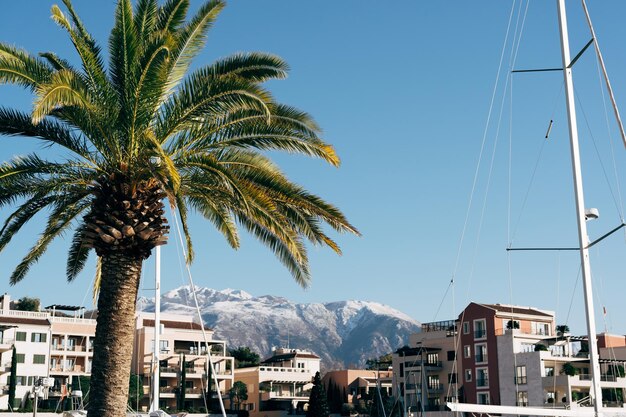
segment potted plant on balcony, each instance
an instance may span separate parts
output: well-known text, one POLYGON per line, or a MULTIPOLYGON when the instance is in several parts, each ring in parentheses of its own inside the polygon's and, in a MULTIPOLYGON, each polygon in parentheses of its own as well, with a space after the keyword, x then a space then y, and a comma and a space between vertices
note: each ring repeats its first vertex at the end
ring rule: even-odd
POLYGON ((562 374, 570 376, 574 376, 578 374, 579 370, 575 367, 569 362, 568 362, 563 365, 561 372, 562 374))

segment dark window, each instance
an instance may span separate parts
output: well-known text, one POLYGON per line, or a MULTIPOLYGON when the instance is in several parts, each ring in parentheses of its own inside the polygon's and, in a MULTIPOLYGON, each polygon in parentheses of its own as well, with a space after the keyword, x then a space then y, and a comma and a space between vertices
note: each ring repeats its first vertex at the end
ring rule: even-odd
POLYGON ((447 351, 447 360, 450 361, 454 361, 456 357, 455 352, 454 350, 450 350, 452 351, 447 351))

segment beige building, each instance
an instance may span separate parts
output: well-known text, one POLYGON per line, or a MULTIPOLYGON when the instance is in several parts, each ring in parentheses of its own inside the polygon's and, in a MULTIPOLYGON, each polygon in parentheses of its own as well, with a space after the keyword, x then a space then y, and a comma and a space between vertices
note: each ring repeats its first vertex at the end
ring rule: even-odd
MULTIPOLYGON (((248 398, 245 403, 239 404, 239 408, 248 410, 251 417, 274 417, 303 412, 308 401, 313 378, 320 369, 320 357, 311 352, 295 349, 282 348, 274 350, 273 356, 263 361, 259 366, 237 369, 235 373, 235 381, 241 381, 247 386, 248 398)), ((238 406, 233 404, 233 408, 238 406)))
POLYGON ((397 350, 393 355, 392 359, 394 396, 399 397, 407 415, 417 415, 421 412, 436 412, 445 413, 445 403, 449 401, 455 401, 459 387, 455 338, 457 334, 455 321, 451 320, 422 324, 422 331, 410 336, 409 346, 397 350))
POLYGON ((17 374, 16 402, 10 406, 16 409, 23 405, 26 398, 32 392, 34 384, 41 377, 54 377, 54 386, 49 389, 46 398, 49 407, 54 407, 63 396, 70 394, 72 385, 79 388, 77 376, 89 376, 92 356, 91 341, 95 332, 96 320, 86 319, 81 316, 83 312, 81 308, 69 306, 49 306, 42 312, 12 310, 9 294, 4 294, 0 299, 0 384, 2 388, 0 398, 0 409, 8 409, 8 390, 13 344, 16 348, 17 360, 17 374), (69 310, 71 315, 65 314, 69 310))
POLYGON ((331 396, 339 394, 342 403, 355 405, 360 401, 370 401, 377 387, 380 387, 382 396, 392 396, 393 372, 390 370, 380 371, 372 370, 350 369, 348 370, 339 370, 327 372, 322 379, 325 388, 329 390, 336 390, 336 394, 330 393, 328 397, 330 403, 331 396))
MULTIPOLYGON (((217 392, 214 378, 217 378, 220 394, 225 398, 234 378, 234 358, 227 356, 226 342, 213 339, 213 330, 207 328, 203 330, 200 324, 193 321, 193 317, 189 316, 161 313, 160 321, 161 325, 159 361, 160 380, 159 378, 160 393, 159 406, 163 409, 175 409, 184 383, 184 405, 185 409, 201 410, 216 409, 217 392), (215 376, 209 370, 207 358, 207 344, 210 350, 214 368, 215 376), (211 387, 209 395, 208 377, 211 387)), ((141 313, 136 315, 135 339, 132 366, 133 373, 142 376, 144 397, 140 404, 142 409, 147 410, 149 406, 154 344, 154 313, 141 313)))

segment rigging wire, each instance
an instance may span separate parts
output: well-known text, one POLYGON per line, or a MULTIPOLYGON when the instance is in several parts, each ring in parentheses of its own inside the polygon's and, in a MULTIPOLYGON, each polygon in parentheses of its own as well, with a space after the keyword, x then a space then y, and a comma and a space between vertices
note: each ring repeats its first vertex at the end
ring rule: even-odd
MULTIPOLYGON (((191 289, 192 296, 197 314, 200 321, 200 325, 203 337, 208 360, 209 368, 213 377, 217 393, 221 412, 223 417, 226 417, 226 414, 218 380, 212 358, 211 351, 200 310, 196 294, 196 289, 191 272, 189 264, 185 263, 186 269, 191 289)), ((173 211, 173 216, 175 223, 177 234, 183 255, 186 257, 186 251, 185 251, 181 229, 178 218, 175 211, 173 211)))
POLYGON ((589 134, 601 168, 615 206, 620 216, 620 220, 624 219, 621 209, 614 191, 612 187, 601 155, 598 146, 597 142, 591 128, 583 103, 577 95, 577 101, 581 110, 582 115, 589 134))

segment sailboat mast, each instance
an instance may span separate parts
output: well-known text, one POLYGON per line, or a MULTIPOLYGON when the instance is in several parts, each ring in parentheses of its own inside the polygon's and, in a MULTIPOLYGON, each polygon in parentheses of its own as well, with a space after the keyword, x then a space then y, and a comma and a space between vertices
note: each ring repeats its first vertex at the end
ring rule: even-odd
POLYGON ((154 332, 153 365, 151 378, 152 382, 152 401, 150 407, 151 412, 159 410, 159 393, 160 365, 159 361, 160 347, 160 298, 161 252, 161 247, 156 245, 155 250, 155 309, 154 332))
POLYGON ((565 0, 557 0, 562 57, 569 130, 572 165, 580 251, 584 292, 586 319, 591 367, 592 389, 595 416, 600 417, 602 406, 602 393, 600 385, 600 372, 596 333, 589 255, 588 247, 589 241, 587 233, 582 179, 576 117, 574 91, 572 75, 572 69, 570 65, 570 56, 565 5, 565 0))

